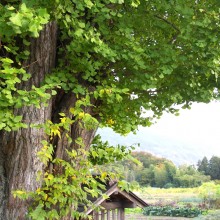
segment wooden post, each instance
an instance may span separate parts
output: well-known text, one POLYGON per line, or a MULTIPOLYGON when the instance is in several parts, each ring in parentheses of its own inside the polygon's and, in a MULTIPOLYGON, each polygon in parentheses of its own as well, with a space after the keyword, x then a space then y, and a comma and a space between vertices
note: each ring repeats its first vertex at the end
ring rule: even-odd
POLYGON ((93 213, 93 219, 95 220, 99 220, 99 213, 95 211, 93 213))
POLYGON ((117 211, 117 220, 121 220, 120 215, 120 208, 118 208, 117 211))
POLYGON ((120 214, 120 218, 118 219, 122 220, 125 220, 125 209, 123 208, 121 208, 118 210, 120 214))
POLYGON ((112 212, 112 220, 116 220, 115 215, 115 209, 113 209, 112 212))
POLYGON ((101 212, 101 220, 105 220, 105 213, 103 209, 101 212))
POLYGON ((107 210, 107 220, 110 220, 110 210, 107 210))

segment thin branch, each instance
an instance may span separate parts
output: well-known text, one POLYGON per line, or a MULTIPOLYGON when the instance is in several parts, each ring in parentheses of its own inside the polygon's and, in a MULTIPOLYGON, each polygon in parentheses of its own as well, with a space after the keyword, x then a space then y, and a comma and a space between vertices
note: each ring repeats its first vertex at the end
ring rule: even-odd
POLYGON ((173 28, 179 33, 180 33, 179 27, 178 29, 173 23, 162 17, 158 15, 154 15, 155 17, 159 19, 164 21, 164 22, 168 24, 173 28))

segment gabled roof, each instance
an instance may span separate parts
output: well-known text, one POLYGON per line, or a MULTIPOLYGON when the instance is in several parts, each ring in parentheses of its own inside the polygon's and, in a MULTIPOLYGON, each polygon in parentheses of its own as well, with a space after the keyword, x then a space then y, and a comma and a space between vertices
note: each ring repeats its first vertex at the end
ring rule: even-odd
POLYGON ((134 208, 138 206, 139 207, 143 208, 149 205, 144 201, 132 192, 130 191, 128 192, 120 189, 117 182, 115 182, 111 185, 110 185, 106 192, 103 193, 108 196, 108 199, 106 199, 102 197, 97 198, 93 203, 93 206, 88 208, 85 212, 87 215, 91 213, 94 209, 94 207, 102 206, 106 209, 125 208, 134 208))

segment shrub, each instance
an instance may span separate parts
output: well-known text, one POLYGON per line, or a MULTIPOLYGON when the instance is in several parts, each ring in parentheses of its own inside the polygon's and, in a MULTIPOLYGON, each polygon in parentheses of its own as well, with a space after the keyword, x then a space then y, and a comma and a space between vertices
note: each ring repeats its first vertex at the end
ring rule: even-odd
POLYGON ((176 207, 166 206, 162 207, 156 206, 150 206, 145 208, 144 209, 143 213, 144 215, 153 216, 164 216, 181 217, 186 217, 191 218, 199 216, 201 213, 202 215, 202 210, 198 208, 180 207, 176 207))
POLYGON ((214 181, 206 183, 199 187, 199 194, 202 199, 203 199, 203 203, 207 204, 209 208, 220 208, 220 184, 216 184, 216 182, 212 182, 214 181))

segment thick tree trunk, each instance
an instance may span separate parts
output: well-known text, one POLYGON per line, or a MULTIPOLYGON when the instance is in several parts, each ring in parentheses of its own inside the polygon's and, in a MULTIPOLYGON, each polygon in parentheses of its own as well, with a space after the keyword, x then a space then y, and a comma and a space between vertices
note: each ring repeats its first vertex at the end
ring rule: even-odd
MULTIPOLYGON (((70 150, 79 148, 79 146, 74 142, 78 137, 82 137, 85 151, 89 150, 92 141, 96 133, 97 129, 98 128, 95 129, 87 130, 81 126, 79 121, 76 121, 71 127, 71 133, 70 135, 73 141, 71 145, 69 145, 66 137, 65 136, 65 131, 62 135, 62 139, 55 139, 53 143, 55 147, 55 155, 54 157, 63 159, 68 160, 68 156, 66 152, 66 149, 70 150)), ((61 112, 67 114, 65 115, 71 118, 71 116, 70 111, 69 113, 70 108, 74 106, 76 101, 77 101, 75 94, 71 93, 67 93, 61 96, 63 97, 58 99, 60 100, 54 104, 53 105, 53 111, 52 120, 54 123, 58 123, 60 119, 59 113, 61 112)), ((93 113, 93 106, 89 106, 84 108, 84 112, 92 115, 93 113)), ((91 100, 91 104, 96 105, 96 100, 91 100)))
MULTIPOLYGON (((36 175, 38 171, 44 172, 45 167, 36 154, 41 148, 41 141, 48 138, 42 129, 31 128, 30 126, 26 129, 19 129, 19 131, 13 132, 0 132, 0 220, 21 220, 26 219, 26 215, 28 211, 28 207, 31 205, 31 201, 25 201, 13 197, 12 192, 16 190, 35 191, 42 183, 36 181, 36 175)), ((23 65, 28 67, 27 71, 31 74, 31 79, 27 82, 23 82, 19 85, 19 89, 26 90, 30 90, 32 86, 39 87, 44 80, 46 74, 50 72, 55 66, 56 55, 57 31, 57 26, 55 22, 51 22, 45 26, 38 39, 32 39, 30 51, 31 52, 30 59, 23 65)), ((48 119, 54 122, 54 123, 59 122, 59 112, 63 112, 67 115, 71 117, 69 111, 70 107, 73 107, 77 99, 74 93, 67 93, 59 92, 52 103, 52 99, 48 101, 47 106, 41 105, 41 108, 37 108, 33 106, 29 107, 25 107, 15 110, 15 115, 23 115, 23 120, 27 125, 34 124, 42 124, 48 119)), ((78 121, 71 126, 71 136, 73 140, 82 137, 85 150, 88 150, 95 135, 96 129, 91 130, 87 130, 81 127, 78 121)), ((53 139, 54 151, 54 157, 56 157, 68 160, 66 149, 76 148, 80 147, 75 144, 69 145, 64 132, 61 139, 53 139)), ((92 114, 94 108, 89 106, 83 110, 87 113, 92 114)), ((68 220, 73 219, 69 216, 62 219, 68 220)), ((95 105, 95 100, 90 101, 95 105)))
MULTIPOLYGON (((36 173, 43 170, 43 165, 36 155, 42 146, 41 145, 41 141, 46 139, 43 130, 29 127, 28 129, 21 129, 16 132, 1 132, 0 143, 0 220, 20 220, 24 219, 27 212, 28 202, 19 199, 15 199, 12 194, 13 190, 17 190, 19 189, 29 191, 34 190, 42 184, 36 181, 36 173)), ((29 90, 34 85, 38 87, 45 77, 46 73, 50 72, 55 65, 56 45, 56 40, 57 32, 56 23, 52 22, 45 26, 45 28, 41 33, 39 39, 33 39, 31 43, 31 53, 30 60, 24 65, 28 67, 28 71, 32 76, 29 81, 22 84, 20 89, 29 90)), ((42 105, 41 108, 29 107, 24 107, 16 112, 15 113, 19 115, 23 115, 23 119, 26 124, 37 123, 37 124, 44 123, 47 119, 51 119, 51 112, 52 102, 48 101, 48 106, 46 107, 42 105)))

